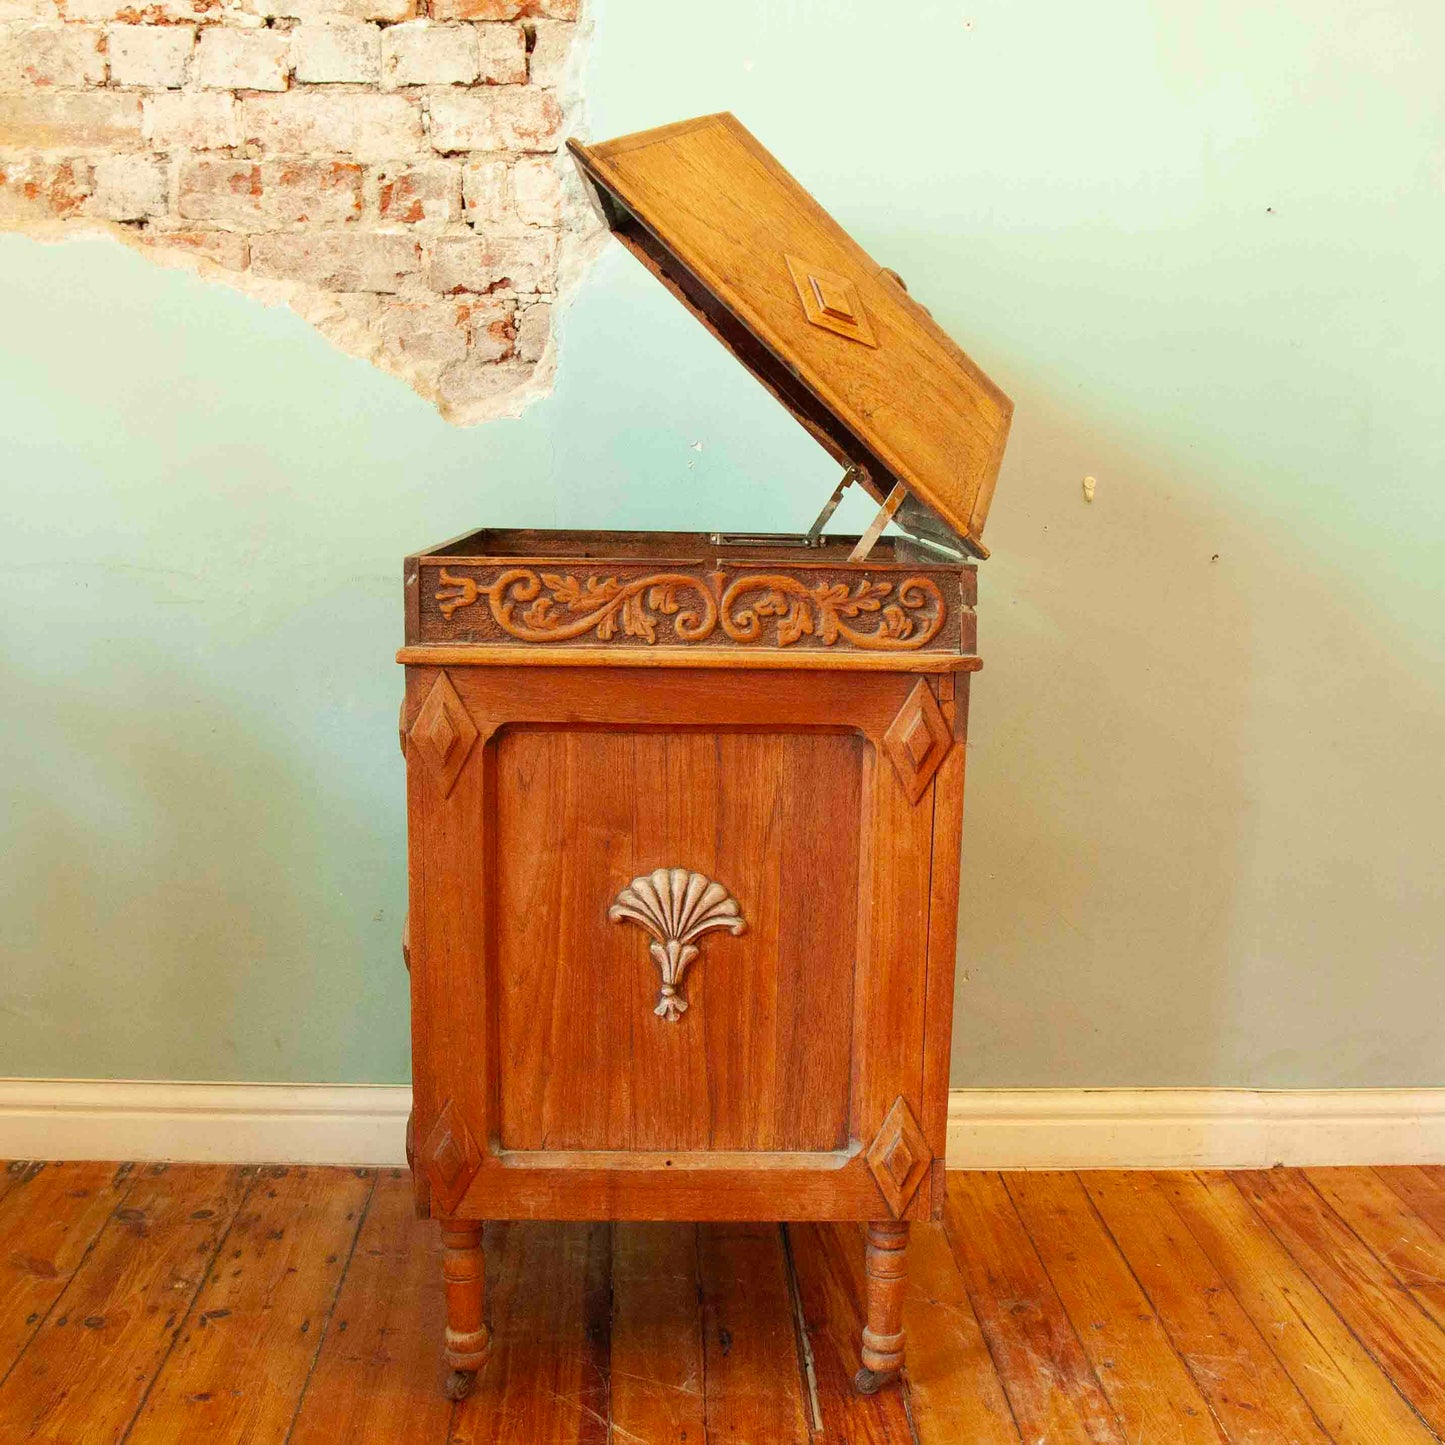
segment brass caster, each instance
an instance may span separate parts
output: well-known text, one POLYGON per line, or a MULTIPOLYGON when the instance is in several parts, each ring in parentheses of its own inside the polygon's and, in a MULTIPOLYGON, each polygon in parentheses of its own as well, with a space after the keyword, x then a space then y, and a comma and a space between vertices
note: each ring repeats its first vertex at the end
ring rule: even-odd
POLYGON ((444 1394, 451 1400, 458 1401, 467 1397, 472 1391, 475 1380, 475 1371, 452 1370, 447 1377, 444 1387, 444 1394))
POLYGON ((898 1371, 876 1372, 865 1367, 857 1372, 853 1381, 855 1389, 861 1394, 872 1395, 885 1386, 897 1380, 898 1371))

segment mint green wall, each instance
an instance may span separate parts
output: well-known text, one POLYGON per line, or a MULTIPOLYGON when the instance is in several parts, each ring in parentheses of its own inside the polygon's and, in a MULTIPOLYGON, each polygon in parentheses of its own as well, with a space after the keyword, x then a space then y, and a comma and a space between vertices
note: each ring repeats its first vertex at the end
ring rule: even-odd
MULTIPOLYGON (((1445 307, 1445 16, 1430 2, 919 4, 892 20, 874 3, 607 0, 590 71, 591 130, 604 136, 715 108, 733 107, 1014 395, 1018 412, 980 581, 984 670, 974 689, 955 1082, 980 1085, 1348 1085, 1445 1083, 1445 610, 1445 379, 1439 334, 1445 307)), ((401 554, 475 524, 796 527, 813 512, 836 470, 709 337, 614 246, 569 313, 557 392, 519 420, 454 431, 400 384, 333 350, 300 320, 95 241, 54 246, 0 236, 0 737, 0 1074, 375 1081, 405 1078, 402 787, 395 738, 401 554)))

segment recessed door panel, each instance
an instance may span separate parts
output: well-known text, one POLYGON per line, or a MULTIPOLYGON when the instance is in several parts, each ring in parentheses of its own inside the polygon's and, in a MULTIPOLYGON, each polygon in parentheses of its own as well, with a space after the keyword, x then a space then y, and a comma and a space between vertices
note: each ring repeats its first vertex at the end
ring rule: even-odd
POLYGON ((859 859, 867 743, 851 731, 621 730, 513 725, 493 738, 495 803, 493 986, 498 1140, 508 1150, 832 1151, 848 1145, 851 1034, 859 917, 859 859), (609 909, 634 878, 673 868, 700 875, 735 902, 740 932, 717 895, 694 883, 691 899, 722 909, 716 926, 667 951, 687 898, 669 904, 664 878, 660 906, 643 896, 641 912, 654 922, 638 921, 637 897, 609 917, 609 909), (663 1015, 656 1012, 668 962, 685 964, 663 1015))

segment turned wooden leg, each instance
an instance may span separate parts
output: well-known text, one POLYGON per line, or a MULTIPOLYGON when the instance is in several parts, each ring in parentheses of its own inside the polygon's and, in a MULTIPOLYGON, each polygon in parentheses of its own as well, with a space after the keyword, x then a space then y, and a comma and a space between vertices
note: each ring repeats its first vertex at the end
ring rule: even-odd
POLYGON ((484 1321, 485 1263, 482 1245, 482 1226, 480 1222, 447 1221, 443 1223, 444 1260, 443 1265, 447 1310, 444 1357, 451 1370, 444 1390, 451 1399, 461 1399, 470 1392, 476 1371, 485 1360, 489 1342, 489 1333, 484 1321))
POLYGON ((904 1358, 904 1337, 902 1323, 902 1303, 906 1284, 909 1226, 906 1221, 871 1222, 867 1227, 865 1265, 867 1290, 866 1321, 862 1334, 861 1368, 855 1377, 855 1389, 869 1395, 898 1377, 904 1358))

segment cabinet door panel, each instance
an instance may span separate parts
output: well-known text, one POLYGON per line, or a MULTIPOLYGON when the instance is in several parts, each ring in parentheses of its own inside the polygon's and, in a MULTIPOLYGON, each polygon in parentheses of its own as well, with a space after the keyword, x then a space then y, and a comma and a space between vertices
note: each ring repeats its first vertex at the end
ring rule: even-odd
POLYGON ((493 740, 496 788, 495 929, 498 1143, 511 1150, 831 1151, 848 1142, 851 1028, 858 933, 860 826, 868 744, 854 732, 719 729, 617 730, 526 726, 503 728, 493 740), (739 937, 721 929, 702 934, 679 990, 688 1007, 676 1022, 655 1014, 660 978, 642 927, 607 921, 608 906, 633 877, 673 866, 701 873, 730 891, 748 926, 739 937))

